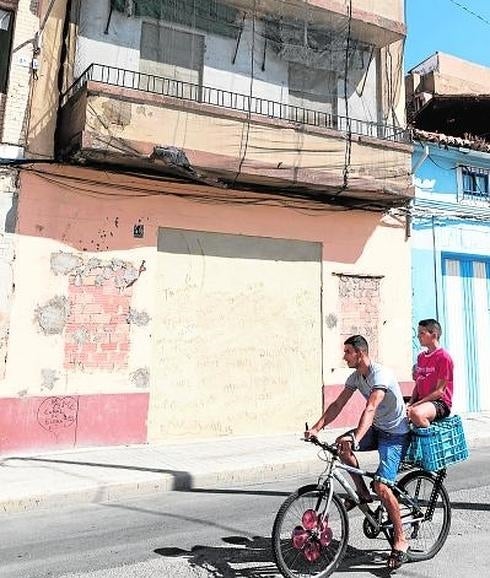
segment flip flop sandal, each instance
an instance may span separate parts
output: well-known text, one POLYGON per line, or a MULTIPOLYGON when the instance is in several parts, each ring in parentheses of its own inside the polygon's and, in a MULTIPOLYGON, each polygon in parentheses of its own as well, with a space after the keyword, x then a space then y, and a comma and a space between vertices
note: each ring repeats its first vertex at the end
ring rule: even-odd
POLYGON ((396 549, 392 549, 387 562, 387 566, 389 570, 394 570, 399 569, 402 565, 408 561, 408 555, 406 551, 396 549))

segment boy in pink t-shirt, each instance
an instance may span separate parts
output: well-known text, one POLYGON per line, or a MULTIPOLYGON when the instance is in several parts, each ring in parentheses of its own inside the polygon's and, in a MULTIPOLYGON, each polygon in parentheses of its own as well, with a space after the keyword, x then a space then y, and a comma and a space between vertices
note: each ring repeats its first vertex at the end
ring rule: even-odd
POLYGON ((432 421, 446 417, 450 414, 452 404, 453 388, 453 362, 450 354, 439 345, 439 339, 442 333, 440 324, 434 319, 420 320, 418 327, 418 337, 421 345, 428 348, 419 354, 414 371, 415 387, 407 407, 407 414, 411 422, 418 427, 428 427, 432 421))

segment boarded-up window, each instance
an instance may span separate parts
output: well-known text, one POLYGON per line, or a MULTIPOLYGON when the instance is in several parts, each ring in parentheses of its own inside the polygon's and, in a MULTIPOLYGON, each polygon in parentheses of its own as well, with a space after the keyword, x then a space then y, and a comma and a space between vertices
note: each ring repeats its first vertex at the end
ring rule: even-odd
POLYGON ((157 77, 169 79, 173 82, 165 82, 161 80, 142 78, 141 83, 149 82, 158 83, 162 87, 153 86, 149 87, 152 91, 156 91, 173 96, 178 96, 187 98, 198 99, 202 77, 204 50, 204 36, 171 28, 148 22, 144 22, 142 26, 140 61, 140 72, 157 77))
POLYGON ((289 86, 289 102, 291 105, 323 112, 327 114, 336 114, 337 86, 337 75, 331 71, 310 68, 302 64, 290 62, 288 78, 289 86))
POLYGON ((364 336, 368 341, 371 358, 375 360, 378 354, 378 337, 380 314, 380 277, 364 277, 352 275, 339 275, 340 322, 341 344, 352 335, 359 334, 364 336))

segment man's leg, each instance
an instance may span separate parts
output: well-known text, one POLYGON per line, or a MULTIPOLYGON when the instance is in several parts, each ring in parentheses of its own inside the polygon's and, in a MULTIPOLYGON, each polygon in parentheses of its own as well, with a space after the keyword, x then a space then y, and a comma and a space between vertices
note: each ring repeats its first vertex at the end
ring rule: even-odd
POLYGON ((436 418, 436 406, 431 402, 425 402, 421 404, 414 407, 409 407, 408 410, 407 415, 410 421, 417 427, 429 427, 431 422, 436 418))
POLYGON ((392 490, 384 483, 376 481, 374 485, 374 489, 387 510, 390 519, 393 525, 393 531, 394 537, 392 546, 394 550, 406 551, 408 547, 408 543, 404 534, 401 519, 399 504, 392 490))
MULTIPOLYGON (((352 450, 352 439, 347 433, 335 440, 338 442, 340 458, 344 464, 358 468, 360 464, 352 450)), ((364 501, 370 501, 371 499, 370 492, 365 483, 362 477, 356 474, 350 474, 355 486, 360 499, 364 501)), ((361 451, 366 451, 376 449, 373 445, 373 431, 369 430, 361 441, 361 451)))
MULTIPOLYGON (((361 500, 366 501, 371 499, 369 490, 366 485, 362 477, 356 474, 350 474, 350 475, 355 485, 358 494, 361 500)), ((340 450, 340 457, 342 462, 347 465, 358 468, 359 466, 358 460, 349 447, 349 450, 340 450)))
POLYGON ((399 503, 390 487, 395 481, 398 473, 399 466, 408 445, 409 440, 408 435, 394 435, 383 432, 380 432, 378 450, 380 458, 380 462, 376 474, 374 489, 387 510, 388 515, 393 525, 393 538, 392 551, 388 560, 388 568, 395 569, 401 566, 406 560, 406 552, 408 548, 408 543, 404 533, 401 519, 399 503))

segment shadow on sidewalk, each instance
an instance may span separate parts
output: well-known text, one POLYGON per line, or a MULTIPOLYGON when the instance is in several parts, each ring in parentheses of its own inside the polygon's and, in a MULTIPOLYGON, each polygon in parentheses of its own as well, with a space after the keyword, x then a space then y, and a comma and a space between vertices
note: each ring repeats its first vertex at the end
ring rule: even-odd
POLYGON ((96 462, 89 462, 77 460, 67 460, 50 458, 34 457, 8 457, 3 460, 3 466, 9 461, 35 462, 36 464, 47 465, 51 464, 62 465, 87 466, 91 467, 106 468, 131 471, 137 471, 170 475, 174 477, 173 490, 187 491, 192 489, 193 483, 192 475, 189 472, 185 471, 137 466, 122 464, 116 464, 96 462))
MULTIPOLYGON (((201 545, 197 545, 188 550, 175 547, 159 548, 153 552, 165 557, 180 557, 188 562, 191 567, 204 570, 214 578, 265 578, 279 576, 279 572, 275 564, 272 553, 271 539, 261 536, 256 536, 249 538, 242 536, 229 536, 221 539, 231 547, 209 547, 201 545)), ((391 574, 386 567, 386 556, 376 551, 364 551, 348 546, 345 557, 338 571, 361 573, 365 576, 385 577, 391 574)))
MULTIPOLYGON (((232 494, 282 496, 287 496, 292 492, 288 491, 262 490, 226 489, 206 488, 193 488, 193 475, 187 471, 145 467, 121 464, 116 464, 75 460, 65 460, 57 458, 29 457, 15 457, 9 457, 4 459, 1 465, 5 466, 7 461, 20 461, 28 463, 33 462, 42 466, 51 464, 64 465, 84 466, 132 471, 137 471, 169 475, 175 477, 172 489, 175 491, 199 493, 232 494)), ((86 478, 86 476, 78 476, 74 473, 71 473, 75 477, 86 478)))

